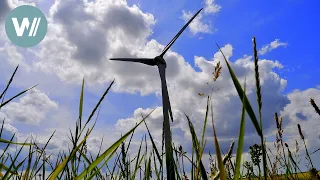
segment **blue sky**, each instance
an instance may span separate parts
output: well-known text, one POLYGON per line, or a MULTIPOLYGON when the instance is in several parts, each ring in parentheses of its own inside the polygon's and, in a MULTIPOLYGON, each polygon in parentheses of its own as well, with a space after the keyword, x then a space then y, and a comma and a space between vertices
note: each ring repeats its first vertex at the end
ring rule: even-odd
MULTIPOLYGON (((103 103, 100 116, 94 137, 101 138, 102 135, 109 137, 105 147, 140 119, 140 111, 145 114, 153 108, 160 108, 151 118, 149 122, 156 138, 161 137, 161 107, 160 81, 156 68, 128 63, 109 62, 108 58, 116 56, 152 57, 158 54, 184 24, 189 15, 204 7, 197 21, 181 35, 166 56, 169 90, 176 121, 173 125, 174 139, 183 139, 182 144, 189 148, 191 144, 185 119, 181 114, 186 113, 191 116, 198 132, 201 131, 205 105, 205 100, 196 93, 209 93, 206 82, 210 82, 211 74, 215 64, 220 61, 223 69, 221 76, 214 86, 220 89, 214 93, 214 109, 218 132, 224 152, 229 147, 230 139, 237 137, 241 106, 220 53, 215 44, 217 42, 231 61, 235 71, 242 83, 246 76, 248 80, 248 97, 255 103, 255 85, 253 80, 252 37, 256 35, 259 54, 261 60, 260 69, 264 102, 263 110, 265 129, 269 143, 274 142, 274 112, 278 112, 284 117, 288 143, 294 146, 294 139, 298 138, 295 125, 300 122, 305 129, 313 127, 314 131, 308 131, 311 150, 319 148, 320 144, 314 127, 320 127, 319 118, 308 103, 310 96, 320 103, 320 82, 317 77, 320 70, 317 44, 320 40, 319 31, 320 26, 317 22, 319 1, 286 0, 282 1, 241 1, 237 0, 223 1, 160 0, 78 1, 73 0, 48 2, 44 1, 17 1, 5 0, 0 9, 0 52, 0 88, 3 88, 18 62, 20 66, 17 76, 8 96, 33 85, 39 83, 35 91, 18 99, 6 108, 0 111, 0 117, 8 118, 8 127, 14 127, 22 139, 31 133, 46 137, 52 129, 59 129, 60 134, 54 143, 56 150, 65 146, 57 140, 64 137, 69 126, 73 126, 77 118, 77 114, 81 80, 85 77, 86 86, 84 115, 88 116, 100 96, 114 78, 115 84, 103 103), (4 34, 4 25, 1 21, 7 11, 19 5, 28 3, 39 7, 46 15, 49 21, 48 33, 45 39, 36 47, 28 49, 19 48, 13 45, 4 34), (85 51, 92 48, 97 51, 85 51), (210 6, 217 8, 210 11, 210 6), (97 26, 90 26, 93 21, 97 26), (33 101, 42 102, 38 104, 33 101)), ((246 141, 246 147, 259 140, 254 133, 252 125, 248 122, 246 141)), ((208 129, 208 139, 212 138, 212 130, 208 129)), ((96 150, 93 141, 92 152, 96 150)), ((146 132, 141 127, 141 133, 146 132)), ((209 143, 208 148, 214 148, 209 143)), ((138 135, 137 142, 141 139, 138 135)))
MULTIPOLYGON (((271 40, 278 38, 290 44, 286 49, 276 50, 265 55, 266 58, 276 58, 288 68, 296 68, 300 66, 304 76, 297 72, 292 74, 287 78, 294 80, 298 87, 292 83, 288 84, 289 91, 295 88, 305 88, 316 85, 316 80, 311 78, 317 78, 313 75, 305 75, 306 69, 305 65, 309 68, 316 67, 316 46, 311 46, 320 39, 317 33, 319 30, 319 25, 315 20, 319 3, 318 1, 259 1, 252 3, 252 1, 240 1, 234 0, 219 2, 223 9, 216 15, 212 15, 205 18, 208 21, 212 21, 218 30, 212 35, 208 35, 201 42, 197 38, 191 39, 186 36, 180 37, 179 42, 172 48, 178 51, 186 57, 192 58, 194 54, 201 54, 206 57, 211 57, 210 50, 215 48, 213 43, 231 43, 236 49, 235 55, 241 56, 243 54, 251 54, 251 40, 252 36, 257 36, 258 45, 262 46, 266 44, 271 40), (189 47, 193 47, 193 51, 184 51, 184 47, 189 47), (306 84, 305 76, 309 76, 306 84), (307 46, 309 48, 302 48, 307 46)), ((153 2, 143 1, 139 1, 141 9, 150 12, 155 13, 160 20, 155 26, 153 38, 159 39, 160 42, 165 44, 170 38, 169 32, 178 29, 182 25, 178 18, 179 14, 182 9, 188 9, 194 11, 202 7, 201 3, 195 2, 181 3, 174 12, 163 12, 159 9, 166 5, 161 5, 157 12, 153 7, 153 2), (166 20, 161 16, 168 17, 166 20), (168 32, 162 32, 166 29, 168 32)), ((138 1, 130 1, 132 4, 138 1)), ((169 4, 165 0, 163 4, 169 4)), ((316 70, 308 72, 316 72, 316 70)), ((161 3, 154 3, 157 5, 161 3)))
MULTIPOLYGON (((252 47, 251 38, 256 35, 258 47, 269 43, 270 41, 278 38, 283 41, 288 43, 287 49, 278 49, 267 54, 262 58, 267 58, 279 60, 285 67, 280 72, 289 82, 285 92, 293 91, 295 88, 304 89, 314 87, 320 83, 317 81, 316 72, 320 70, 317 66, 317 46, 312 45, 319 40, 319 33, 320 24, 316 23, 318 1, 303 1, 299 0, 295 1, 290 0, 282 1, 243 1, 233 0, 219 2, 223 9, 217 14, 205 17, 204 19, 212 22, 217 30, 214 34, 206 35, 198 35, 206 37, 200 41, 196 38, 191 39, 186 34, 181 37, 173 49, 182 54, 187 59, 192 59, 195 54, 200 54, 205 57, 210 57, 212 49, 216 49, 215 42, 220 44, 227 43, 231 43, 236 50, 234 53, 236 57, 246 54, 252 54, 252 47), (192 47, 193 51, 188 51, 186 47, 192 47)), ((174 32, 182 26, 182 22, 178 18, 184 8, 194 12, 204 5, 196 1, 176 1, 171 9, 162 11, 170 1, 154 1, 137 1, 131 0, 129 4, 139 3, 141 8, 147 12, 151 12, 158 16, 159 21, 154 27, 154 33, 152 37, 164 44, 168 42, 174 32)))

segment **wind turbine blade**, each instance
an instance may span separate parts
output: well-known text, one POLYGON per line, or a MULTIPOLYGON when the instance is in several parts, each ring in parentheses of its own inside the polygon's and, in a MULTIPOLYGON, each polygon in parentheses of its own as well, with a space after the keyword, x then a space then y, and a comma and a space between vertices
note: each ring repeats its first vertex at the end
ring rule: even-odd
POLYGON ((165 68, 166 70, 165 65, 162 64, 158 65, 160 77, 161 79, 162 95, 163 103, 163 107, 166 113, 167 112, 168 114, 168 111, 170 116, 172 123, 173 121, 173 116, 171 106, 170 100, 169 96, 166 82, 165 70, 165 68))
POLYGON ((109 60, 118 61, 122 61, 133 62, 137 62, 152 66, 157 65, 154 63, 154 59, 150 58, 112 58, 109 60))
POLYGON ((164 55, 170 48, 177 39, 188 26, 193 20, 201 11, 203 8, 201 8, 186 24, 184 26, 177 34, 169 43, 169 44, 165 47, 160 56, 163 57, 164 55))

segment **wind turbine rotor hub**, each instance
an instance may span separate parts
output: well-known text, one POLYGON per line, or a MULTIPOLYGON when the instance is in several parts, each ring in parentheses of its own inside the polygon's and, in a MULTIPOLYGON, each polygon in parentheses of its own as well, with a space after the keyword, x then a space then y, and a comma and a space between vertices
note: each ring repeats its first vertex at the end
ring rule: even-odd
POLYGON ((164 64, 166 68, 167 66, 166 62, 163 57, 159 56, 156 56, 158 57, 154 57, 156 58, 154 59, 156 64, 159 65, 160 64, 164 64))

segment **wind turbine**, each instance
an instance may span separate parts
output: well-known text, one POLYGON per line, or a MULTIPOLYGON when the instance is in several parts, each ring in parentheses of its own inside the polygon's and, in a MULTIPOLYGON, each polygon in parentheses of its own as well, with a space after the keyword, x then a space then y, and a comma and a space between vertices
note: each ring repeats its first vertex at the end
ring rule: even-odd
POLYGON ((170 179, 175 179, 174 165, 173 158, 172 141, 170 125, 169 117, 169 113, 172 121, 173 121, 172 111, 167 88, 165 71, 167 66, 164 56, 166 53, 182 33, 198 14, 201 12, 202 8, 184 25, 184 26, 169 43, 164 49, 160 55, 155 57, 156 58, 112 58, 109 60, 122 61, 137 62, 151 66, 158 66, 161 82, 162 93, 163 113, 164 120, 163 127, 165 139, 166 162, 167 172, 167 179, 172 180, 170 179))

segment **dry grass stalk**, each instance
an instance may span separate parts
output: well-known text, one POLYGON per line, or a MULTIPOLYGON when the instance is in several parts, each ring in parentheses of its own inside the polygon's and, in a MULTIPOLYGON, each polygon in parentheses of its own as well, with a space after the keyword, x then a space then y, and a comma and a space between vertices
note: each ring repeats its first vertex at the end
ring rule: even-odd
POLYGON ((314 167, 312 161, 307 148, 304 136, 303 136, 300 124, 296 125, 298 126, 299 133, 302 140, 303 140, 306 152, 306 154, 313 169, 314 167))
MULTIPOLYGON (((280 148, 280 144, 281 144, 283 156, 284 156, 283 161, 284 159, 285 166, 287 166, 286 155, 284 150, 283 139, 283 134, 282 123, 282 119, 281 117, 279 122, 279 118, 278 115, 279 114, 275 113, 275 119, 277 126, 278 133, 277 138, 277 143, 281 142, 280 143, 279 145, 278 143, 278 148, 280 148)), ((280 158, 281 154, 281 152, 280 154, 278 150, 277 158, 280 158)))

